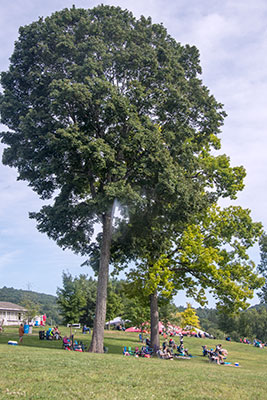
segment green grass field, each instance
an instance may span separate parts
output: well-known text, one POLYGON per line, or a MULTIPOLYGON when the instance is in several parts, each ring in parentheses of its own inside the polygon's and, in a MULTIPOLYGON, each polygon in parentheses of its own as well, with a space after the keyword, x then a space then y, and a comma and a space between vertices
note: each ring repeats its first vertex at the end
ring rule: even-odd
MULTIPOLYGON (((240 367, 220 366, 209 363, 207 358, 202 357, 202 345, 206 344, 210 347, 214 347, 218 342, 214 340, 191 338, 184 338, 184 343, 194 357, 190 360, 162 360, 155 358, 148 359, 122 356, 122 346, 139 346, 137 333, 128 333, 115 331, 105 332, 105 345, 109 349, 107 354, 101 354, 81 353, 62 350, 62 341, 40 341, 38 334, 39 328, 34 328, 33 335, 24 335, 23 344, 19 346, 11 346, 7 344, 8 340, 18 340, 18 327, 6 327, 4 332, 0 334, 0 399, 66 399, 168 399, 237 399, 267 399, 267 348, 259 349, 252 346, 237 343, 220 341, 229 352, 227 361, 234 363, 239 361, 240 367)), ((89 344, 90 336, 77 331, 75 337, 89 344)), ((69 334, 69 329, 60 327, 61 333, 69 334)))

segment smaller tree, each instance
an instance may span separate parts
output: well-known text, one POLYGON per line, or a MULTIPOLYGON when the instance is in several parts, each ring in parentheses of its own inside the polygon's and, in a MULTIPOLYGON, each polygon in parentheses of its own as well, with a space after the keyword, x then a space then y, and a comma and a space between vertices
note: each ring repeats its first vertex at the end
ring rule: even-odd
POLYGON ((21 305, 28 311, 24 312, 24 318, 27 322, 28 323, 38 315, 40 311, 40 305, 31 300, 29 297, 25 296, 21 302, 21 305))
POLYGON ((218 313, 218 323, 219 329, 227 334, 228 335, 229 333, 233 339, 233 333, 237 332, 239 328, 239 316, 240 315, 236 314, 218 313))
POLYGON ((78 277, 72 278, 71 274, 63 273, 63 289, 57 288, 58 303, 63 316, 63 319, 66 324, 71 324, 79 322, 82 315, 84 311, 86 304, 86 299, 85 295, 84 286, 78 277))
POLYGON ((83 289, 83 294, 86 300, 86 304, 83 308, 81 312, 83 314, 81 314, 79 322, 85 325, 92 327, 94 322, 95 314, 96 299, 97 287, 97 281, 92 278, 93 277, 88 278, 87 275, 80 275, 78 279, 79 279, 79 283, 83 289))
POLYGON ((123 316, 125 320, 128 319, 131 323, 131 325, 139 328, 142 330, 146 328, 147 328, 147 324, 150 323, 150 309, 149 302, 145 299, 138 296, 134 296, 132 297, 127 299, 125 303, 125 310, 123 316))
POLYGON ((183 328, 187 328, 186 327, 191 330, 194 330, 194 328, 200 328, 199 318, 198 317, 195 310, 192 307, 190 303, 187 303, 187 307, 184 312, 181 313, 181 324, 183 328))
POLYGON ((109 321, 117 317, 122 315, 124 310, 124 304, 122 296, 122 286, 117 282, 119 281, 112 281, 108 283, 107 299, 107 303, 106 320, 109 321))
POLYGON ((255 337, 265 342, 267 341, 267 310, 263 307, 261 307, 257 312, 257 318, 253 319, 254 323, 254 337, 255 337))
POLYGON ((179 313, 177 308, 173 302, 168 299, 166 299, 162 298, 164 299, 159 299, 159 319, 166 328, 169 325, 181 325, 181 313, 179 313))
POLYGON ((238 333, 240 333, 240 337, 247 337, 251 338, 253 335, 253 322, 256 316, 255 313, 257 314, 256 310, 249 310, 245 312, 243 312, 241 313, 238 318, 238 333))
POLYGON ((259 296, 260 298, 262 303, 267 303, 267 235, 264 233, 261 237, 259 242, 260 248, 260 253, 261 261, 259 265, 258 266, 258 270, 262 275, 265 279, 265 283, 263 287, 261 289, 261 293, 260 291, 259 296))

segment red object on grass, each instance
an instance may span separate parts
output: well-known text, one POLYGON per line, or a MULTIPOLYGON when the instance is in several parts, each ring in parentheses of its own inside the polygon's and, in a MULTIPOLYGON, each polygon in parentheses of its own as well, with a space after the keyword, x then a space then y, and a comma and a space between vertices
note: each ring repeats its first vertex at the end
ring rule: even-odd
POLYGON ((129 328, 128 328, 124 331, 127 332, 139 332, 140 334, 141 331, 142 330, 136 327, 131 327, 129 328))

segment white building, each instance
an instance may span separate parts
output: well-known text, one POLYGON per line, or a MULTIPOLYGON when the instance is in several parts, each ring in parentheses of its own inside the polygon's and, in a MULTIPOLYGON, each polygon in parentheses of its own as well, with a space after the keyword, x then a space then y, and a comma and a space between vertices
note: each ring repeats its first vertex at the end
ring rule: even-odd
POLYGON ((6 326, 7 325, 18 325, 23 322, 24 316, 24 314, 27 310, 23 307, 19 305, 9 302, 0 302, 0 325, 6 326))

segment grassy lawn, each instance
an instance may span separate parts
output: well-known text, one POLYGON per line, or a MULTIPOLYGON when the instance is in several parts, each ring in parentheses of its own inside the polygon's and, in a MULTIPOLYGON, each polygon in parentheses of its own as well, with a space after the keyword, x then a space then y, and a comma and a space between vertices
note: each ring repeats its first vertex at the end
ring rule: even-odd
MULTIPOLYGON (((34 328, 33 335, 24 335, 23 344, 19 346, 11 346, 7 344, 8 340, 18 340, 18 327, 6 327, 4 333, 0 334, 0 363, 1 367, 0 382, 0 399, 66 399, 178 399, 237 399, 267 399, 267 348, 260 349, 247 345, 220 341, 229 352, 227 361, 234 363, 239 362, 240 368, 210 364, 207 359, 201 356, 202 345, 207 344, 209 348, 214 347, 219 342, 214 340, 191 338, 184 338, 184 343, 194 357, 190 360, 161 360, 156 358, 148 359, 122 356, 122 346, 138 346, 138 334, 113 331, 105 333, 105 345, 109 350, 107 354, 97 354, 72 352, 63 350, 61 341, 40 341, 38 334, 39 328, 34 328)), ((89 345, 90 335, 83 335, 77 330, 75 337, 89 345)), ((62 334, 69 334, 69 329, 60 327, 62 334)))

